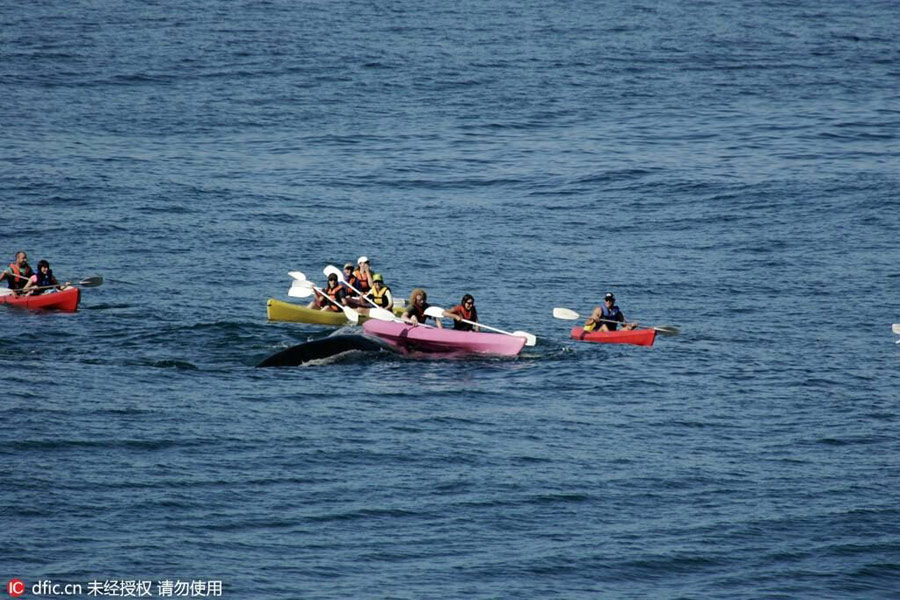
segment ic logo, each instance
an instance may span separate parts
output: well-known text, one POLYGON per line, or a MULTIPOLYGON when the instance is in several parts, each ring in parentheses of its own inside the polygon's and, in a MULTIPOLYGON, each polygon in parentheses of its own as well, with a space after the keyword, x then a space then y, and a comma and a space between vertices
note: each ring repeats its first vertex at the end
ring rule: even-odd
POLYGON ((20 597, 25 591, 25 585, 23 581, 19 579, 11 579, 7 585, 7 590, 10 596, 14 598, 20 597))

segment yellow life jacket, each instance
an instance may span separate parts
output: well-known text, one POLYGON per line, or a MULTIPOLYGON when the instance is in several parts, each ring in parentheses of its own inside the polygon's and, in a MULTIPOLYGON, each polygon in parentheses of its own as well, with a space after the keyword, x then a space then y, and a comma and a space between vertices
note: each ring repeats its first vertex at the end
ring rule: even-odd
POLYGON ((373 302, 382 308, 386 308, 388 305, 388 295, 390 292, 390 288, 385 285, 381 285, 380 291, 373 287, 370 292, 373 302))

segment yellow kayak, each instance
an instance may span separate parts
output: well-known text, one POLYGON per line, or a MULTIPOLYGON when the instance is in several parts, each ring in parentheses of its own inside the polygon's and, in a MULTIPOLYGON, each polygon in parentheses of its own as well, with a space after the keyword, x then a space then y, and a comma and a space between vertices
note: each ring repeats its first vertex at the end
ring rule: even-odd
MULTIPOLYGON (((336 312, 329 310, 310 309, 303 305, 286 302, 271 298, 267 302, 267 320, 274 321, 298 322, 333 326, 343 326, 351 324, 342 312, 336 312)), ((401 315, 404 308, 395 306, 393 310, 395 314, 401 315)), ((360 314, 359 323, 362 323, 369 318, 360 314)))

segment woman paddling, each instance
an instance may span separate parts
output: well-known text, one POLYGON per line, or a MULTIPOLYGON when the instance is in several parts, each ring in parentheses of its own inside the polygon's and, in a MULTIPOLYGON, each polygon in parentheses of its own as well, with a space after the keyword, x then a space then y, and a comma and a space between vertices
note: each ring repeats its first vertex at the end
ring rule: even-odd
POLYGON ((317 308, 320 310, 330 310, 334 312, 339 312, 342 310, 339 305, 345 305, 346 292, 343 287, 338 281, 337 275, 333 273, 328 276, 327 285, 324 294, 328 296, 333 302, 326 300, 320 292, 316 290, 316 297, 313 301, 309 303, 308 308, 317 308))
POLYGON ((464 331, 479 331, 478 326, 463 321, 479 322, 474 298, 471 294, 465 294, 462 298, 459 304, 444 312, 445 316, 454 320, 453 329, 464 331))
POLYGON ((29 293, 32 295, 40 295, 48 289, 55 286, 56 288, 61 290, 68 286, 71 282, 67 282, 63 285, 59 284, 54 275, 47 260, 41 260, 38 264, 38 272, 30 278, 23 289, 23 293, 29 293))
POLYGON ((369 259, 365 256, 360 256, 358 260, 358 265, 357 269, 353 271, 352 275, 356 282, 354 285, 362 294, 366 294, 372 287, 372 273, 370 268, 369 259))

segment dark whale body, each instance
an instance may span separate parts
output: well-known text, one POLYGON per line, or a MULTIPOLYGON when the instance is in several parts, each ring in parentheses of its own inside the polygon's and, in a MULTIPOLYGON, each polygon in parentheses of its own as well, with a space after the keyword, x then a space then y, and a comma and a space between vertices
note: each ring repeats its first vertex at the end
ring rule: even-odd
POLYGON ((276 353, 264 359, 256 367, 273 367, 298 366, 311 361, 322 359, 353 350, 378 352, 385 351, 391 351, 390 347, 373 339, 359 335, 337 335, 323 338, 296 345, 276 353))

